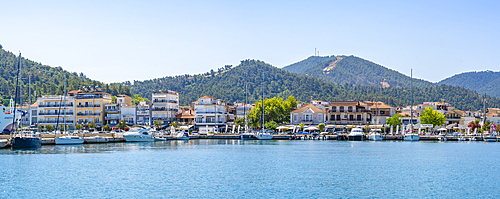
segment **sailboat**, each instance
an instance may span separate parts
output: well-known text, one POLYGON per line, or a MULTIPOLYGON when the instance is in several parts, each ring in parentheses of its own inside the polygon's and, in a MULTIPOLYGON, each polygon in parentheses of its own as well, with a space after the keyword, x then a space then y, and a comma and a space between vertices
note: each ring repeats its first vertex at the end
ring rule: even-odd
MULTIPOLYGON (((245 101, 243 107, 244 112, 244 116, 245 126, 244 133, 243 133, 238 137, 243 140, 248 140, 255 139, 255 135, 252 133, 248 132, 247 114, 246 112, 247 106, 247 85, 246 76, 245 78, 245 101)), ((233 130, 234 132, 234 127, 236 126, 233 126, 233 130)), ((238 127, 238 133, 239 131, 239 125, 238 127)))
POLYGON ((262 76, 262 89, 263 93, 262 100, 262 132, 257 133, 256 138, 260 140, 271 140, 273 137, 273 135, 265 131, 264 118, 265 110, 264 103, 265 105, 264 84, 264 71, 263 69, 262 76))
POLYGON ((411 126, 410 131, 410 133, 404 135, 404 141, 419 141, 420 137, 418 133, 413 133, 413 104, 412 81, 413 81, 412 74, 412 69, 411 71, 410 88, 411 97, 410 112, 411 117, 410 122, 411 126))
MULTIPOLYGON (((16 114, 19 110, 16 110, 16 103, 14 102, 13 116, 12 121, 12 128, 13 136, 11 139, 11 146, 14 148, 37 148, 41 147, 41 139, 40 137, 36 137, 34 133, 29 131, 27 132, 19 132, 15 131, 15 130, 21 119, 25 114, 24 112, 20 111, 19 112, 23 115, 18 115, 19 118, 16 118, 16 114)), ((18 76, 20 103, 22 106, 21 73, 21 52, 19 55, 19 74, 18 76)), ((17 94, 17 86, 16 88, 16 93, 15 100, 16 102, 17 94)), ((28 106, 30 106, 29 103, 28 106)))
MULTIPOLYGON (((55 144, 58 145, 65 145, 82 144, 84 143, 84 139, 75 134, 71 135, 67 135, 56 138, 55 139, 55 144)), ((66 105, 66 76, 63 77, 65 78, 64 85, 64 94, 65 92, 64 98, 60 103, 58 114, 61 112, 60 109, 62 102, 63 100, 66 105)), ((65 119, 66 117, 63 118, 64 128, 64 132, 66 132, 66 123, 65 119)), ((66 113, 66 108, 64 108, 63 113, 66 113)), ((57 130, 55 134, 56 136, 57 134, 57 130)), ((59 115, 58 117, 58 122, 59 120, 59 115)), ((57 125, 56 130, 58 126, 59 125, 57 125)))

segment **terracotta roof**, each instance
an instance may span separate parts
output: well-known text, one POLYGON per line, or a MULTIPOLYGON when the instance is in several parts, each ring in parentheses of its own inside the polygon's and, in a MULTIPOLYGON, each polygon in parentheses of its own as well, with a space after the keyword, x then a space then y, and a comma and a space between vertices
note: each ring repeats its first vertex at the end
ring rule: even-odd
POLYGON ((499 115, 496 113, 490 113, 485 116, 488 116, 496 117, 499 115))
POLYGON ((308 104, 298 109, 291 111, 291 113, 301 113, 308 109, 310 109, 313 111, 311 112, 318 113, 326 113, 325 111, 311 104, 308 104))
POLYGON ((67 92, 69 93, 78 93, 83 91, 80 90, 74 90, 72 91, 67 92))
POLYGON ((207 96, 199 97, 201 98, 205 98, 216 99, 218 99, 211 96, 206 95, 207 96))
POLYGON ((371 109, 377 109, 375 108, 386 109, 396 109, 393 107, 389 106, 382 102, 377 102, 376 104, 374 103, 371 107, 371 109))

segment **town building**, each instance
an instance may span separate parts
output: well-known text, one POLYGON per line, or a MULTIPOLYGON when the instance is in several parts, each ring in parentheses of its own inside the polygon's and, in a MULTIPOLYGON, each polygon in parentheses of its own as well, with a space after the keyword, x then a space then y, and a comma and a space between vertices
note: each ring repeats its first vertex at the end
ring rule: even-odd
POLYGON ((136 107, 136 124, 143 125, 153 125, 151 121, 152 121, 151 104, 149 101, 141 101, 136 107))
POLYGON ((327 118, 327 124, 335 124, 356 125, 362 125, 370 123, 372 119, 371 107, 364 103, 359 101, 333 101, 328 105, 327 118))
POLYGON ((298 124, 302 123, 306 125, 312 125, 317 124, 324 123, 326 118, 326 111, 320 108, 319 108, 312 104, 306 104, 301 106, 301 107, 291 111, 290 116, 290 123, 293 124, 298 124))
POLYGON ((230 116, 229 108, 228 104, 219 99, 209 96, 203 96, 198 99, 194 104, 194 108, 195 128, 198 128, 200 133, 207 133, 211 131, 217 130, 221 127, 225 127, 231 117, 230 116))
POLYGON ((53 126, 60 125, 69 125, 74 126, 75 124, 76 113, 75 100, 75 96, 55 96, 47 95, 41 97, 36 100, 37 108, 36 115, 37 115, 35 123, 42 126, 49 125, 53 126))
POLYGON ((111 95, 107 93, 103 92, 97 87, 94 91, 92 88, 89 90, 84 87, 83 92, 82 90, 72 91, 68 92, 69 96, 74 98, 76 107, 75 112, 76 112, 76 116, 75 120, 76 124, 86 125, 94 122, 98 126, 102 126, 105 121, 105 116, 104 112, 105 104, 109 104, 112 102, 111 95))
POLYGON ((136 108, 132 103, 132 98, 128 96, 124 95, 118 95, 115 100, 117 102, 115 103, 104 104, 105 116, 105 124, 107 124, 110 126, 116 126, 121 120, 125 121, 128 125, 135 125, 136 117, 136 108))
POLYGON ((152 94, 152 119, 155 121, 160 121, 165 125, 170 123, 174 121, 175 117, 179 110, 179 93, 175 91, 168 90, 166 91, 161 91, 152 94))
POLYGON ((380 102, 367 101, 363 102, 369 106, 370 106, 372 118, 371 124, 385 124, 388 118, 396 114, 396 109, 397 108, 386 105, 384 102, 380 102))
POLYGON ((194 114, 194 110, 190 107, 182 107, 180 110, 182 111, 176 115, 176 122, 180 125, 194 125, 194 118, 195 118, 194 114))
POLYGON ((236 108, 236 119, 245 118, 245 114, 248 114, 254 107, 254 105, 241 103, 237 103, 235 104, 236 108))

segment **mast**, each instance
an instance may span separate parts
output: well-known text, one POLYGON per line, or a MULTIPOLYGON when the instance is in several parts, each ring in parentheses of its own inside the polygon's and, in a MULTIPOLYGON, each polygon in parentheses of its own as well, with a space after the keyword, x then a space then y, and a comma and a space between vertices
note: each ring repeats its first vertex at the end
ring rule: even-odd
POLYGON ((246 113, 247 97, 247 78, 245 75, 245 101, 243 109, 244 107, 244 114, 245 130, 245 134, 247 130, 247 117, 246 113))
POLYGON ((413 104, 413 100, 412 96, 413 98, 412 89, 412 70, 411 68, 411 72, 410 87, 411 99, 410 110, 411 114, 410 112, 411 117, 410 121, 411 125, 411 133, 413 133, 413 107, 412 108, 413 104))
POLYGON ((28 107, 29 115, 28 113, 29 119, 29 126, 33 125, 32 124, 32 118, 31 113, 32 115, 31 108, 31 78, 30 80, 31 75, 31 73, 28 78, 29 80, 29 92, 28 107))
POLYGON ((67 104, 65 103, 67 103, 66 100, 66 74, 64 74, 64 108, 63 112, 64 114, 63 119, 64 127, 64 131, 67 131, 66 126, 66 120, 65 122, 66 114, 67 114, 66 111, 67 104))
POLYGON ((264 103, 265 99, 264 92, 264 69, 262 72, 262 94, 263 92, 262 97, 262 126, 263 134, 265 129, 264 125, 264 121, 265 107, 264 103))
MULTIPOLYGON (((17 86, 16 84, 16 90, 14 100, 14 106, 13 113, 14 111, 12 126, 11 130, 14 131, 16 120, 15 122, 16 115, 16 111, 17 113, 16 108, 17 95, 18 93, 17 86)), ((19 74, 17 78, 16 83, 17 84, 19 84, 20 87, 20 81, 21 81, 19 77, 21 74, 21 51, 19 54, 19 74)))

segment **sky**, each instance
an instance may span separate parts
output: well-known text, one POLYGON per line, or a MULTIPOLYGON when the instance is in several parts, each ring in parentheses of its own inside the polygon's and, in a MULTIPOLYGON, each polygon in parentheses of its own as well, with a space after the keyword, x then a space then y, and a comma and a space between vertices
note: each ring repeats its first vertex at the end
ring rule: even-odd
POLYGON ((462 72, 487 70, 500 71, 500 1, 337 1, 275 1, 271 0, 239 1, 110 1, 50 1, 12 1, 0 0, 0 43, 4 49, 16 53, 21 52, 23 57, 55 67, 60 66, 71 72, 83 72, 87 77, 108 83, 150 79, 168 76, 203 73, 228 65, 237 65, 244 59, 258 59, 280 68, 307 58, 315 54, 315 47, 321 55, 354 55, 409 75, 412 68, 414 77, 436 82, 462 72))

